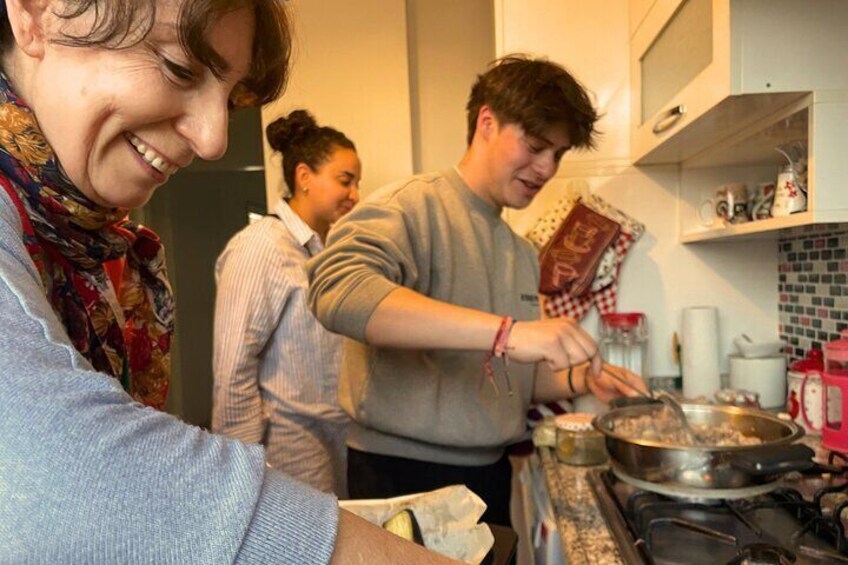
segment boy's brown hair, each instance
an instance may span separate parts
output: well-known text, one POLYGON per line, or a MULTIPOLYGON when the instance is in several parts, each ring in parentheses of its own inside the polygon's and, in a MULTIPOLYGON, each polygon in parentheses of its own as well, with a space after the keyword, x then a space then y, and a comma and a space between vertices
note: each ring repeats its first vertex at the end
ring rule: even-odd
POLYGON ((569 136, 573 148, 594 148, 598 132, 595 126, 599 116, 583 86, 564 67, 544 59, 536 59, 517 54, 503 57, 493 62, 485 73, 479 76, 471 91, 467 106, 468 133, 467 141, 470 146, 476 129, 477 117, 482 106, 488 105, 502 124, 518 124, 528 135, 541 136, 552 127, 563 126, 569 136))

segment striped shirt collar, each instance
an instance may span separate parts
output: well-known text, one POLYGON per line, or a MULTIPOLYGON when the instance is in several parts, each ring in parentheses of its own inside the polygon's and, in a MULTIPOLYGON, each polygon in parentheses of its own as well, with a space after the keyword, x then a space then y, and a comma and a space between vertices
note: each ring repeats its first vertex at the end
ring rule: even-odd
POLYGON ((323 249, 323 245, 317 233, 301 218, 293 211, 286 201, 281 199, 274 208, 273 213, 277 215, 281 221, 295 239, 297 243, 307 248, 312 254, 323 249))

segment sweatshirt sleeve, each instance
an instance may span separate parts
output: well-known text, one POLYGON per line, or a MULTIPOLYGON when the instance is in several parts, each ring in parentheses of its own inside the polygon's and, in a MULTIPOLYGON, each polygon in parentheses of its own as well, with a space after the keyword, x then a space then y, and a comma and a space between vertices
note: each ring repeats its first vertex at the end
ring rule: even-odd
POLYGON ((329 235, 326 248, 307 263, 310 282, 309 296, 310 308, 321 323, 329 330, 365 342, 365 327, 375 308, 387 295, 399 286, 416 289, 420 273, 426 273, 430 270, 419 263, 429 257, 427 247, 429 239, 426 235, 415 238, 416 249, 411 244, 410 230, 426 229, 426 225, 414 227, 415 222, 400 204, 397 197, 373 199, 363 202, 336 224, 329 235))
POLYGON ((75 351, 43 294, 35 269, 21 242, 19 221, 0 197, 0 426, 0 560, 9 562, 102 563, 327 563, 333 549, 338 517, 337 501, 266 468, 263 449, 213 435, 133 401, 113 378, 97 372, 75 351))

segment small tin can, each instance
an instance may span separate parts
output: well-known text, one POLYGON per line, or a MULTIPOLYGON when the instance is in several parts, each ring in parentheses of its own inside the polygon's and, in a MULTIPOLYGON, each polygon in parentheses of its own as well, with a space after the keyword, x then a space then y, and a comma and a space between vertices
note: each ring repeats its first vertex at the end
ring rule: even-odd
POLYGON ((557 416, 555 420, 556 428, 556 453, 558 461, 564 464, 582 466, 598 465, 607 462, 607 454, 604 435, 592 427, 593 414, 583 413, 573 413, 557 416))

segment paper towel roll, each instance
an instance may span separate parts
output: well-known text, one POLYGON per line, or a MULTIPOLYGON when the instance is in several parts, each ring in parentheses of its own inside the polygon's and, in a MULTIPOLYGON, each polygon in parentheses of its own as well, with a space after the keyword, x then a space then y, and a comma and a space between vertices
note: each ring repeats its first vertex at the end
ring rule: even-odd
POLYGON ((711 400, 715 392, 721 388, 719 357, 718 315, 715 307, 690 307, 683 310, 681 334, 682 340, 682 361, 683 393, 686 398, 693 398, 704 395, 711 400))

